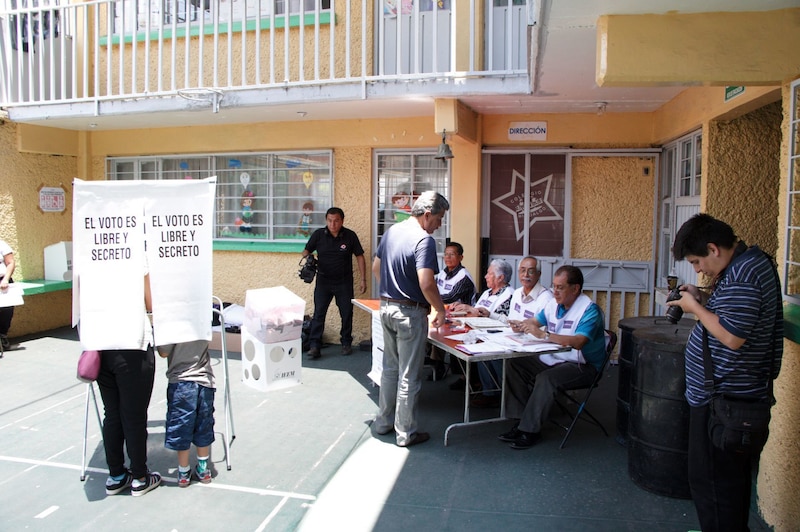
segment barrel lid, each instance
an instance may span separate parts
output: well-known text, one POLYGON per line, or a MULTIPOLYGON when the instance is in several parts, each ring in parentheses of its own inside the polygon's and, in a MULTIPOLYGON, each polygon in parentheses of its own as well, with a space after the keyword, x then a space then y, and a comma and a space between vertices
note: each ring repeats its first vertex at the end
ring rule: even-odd
POLYGON ((624 318, 618 321, 618 326, 622 329, 632 331, 640 328, 653 327, 663 327, 667 329, 678 328, 692 329, 696 321, 688 318, 683 318, 676 324, 671 324, 665 316, 643 316, 637 317, 624 318))
POLYGON ((660 326, 640 328, 633 331, 633 336, 640 346, 647 343, 679 346, 682 350, 685 345, 692 329, 675 325, 668 327, 662 325, 658 325, 660 326))

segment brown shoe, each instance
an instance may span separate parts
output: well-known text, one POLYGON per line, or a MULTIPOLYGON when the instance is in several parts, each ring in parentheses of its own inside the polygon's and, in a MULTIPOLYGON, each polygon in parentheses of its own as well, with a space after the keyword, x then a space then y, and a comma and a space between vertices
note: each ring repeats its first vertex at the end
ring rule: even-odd
POLYGON ((341 354, 346 356, 352 354, 352 345, 342 345, 342 347, 341 354))
POLYGON ((321 357, 321 353, 319 348, 317 347, 310 347, 307 353, 308 357, 313 359, 317 359, 321 357))

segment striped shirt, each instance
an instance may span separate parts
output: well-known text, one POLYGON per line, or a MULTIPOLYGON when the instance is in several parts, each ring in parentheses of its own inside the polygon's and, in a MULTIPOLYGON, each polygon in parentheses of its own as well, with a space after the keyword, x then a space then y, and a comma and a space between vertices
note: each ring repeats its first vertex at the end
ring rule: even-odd
MULTIPOLYGON (((712 335, 708 334, 709 348, 714 368, 715 390, 723 393, 747 395, 758 398, 767 398, 769 378, 776 378, 780 369, 783 347, 783 316, 781 298, 776 271, 770 258, 756 246, 746 248, 743 244, 739 244, 733 259, 720 276, 706 305, 707 309, 717 315, 722 326, 730 333, 746 340, 738 350, 728 348, 712 335)), ((710 402, 710 395, 704 388, 703 326, 698 322, 693 329, 687 342, 685 363, 686 375, 686 398, 691 406, 701 406, 710 402)))

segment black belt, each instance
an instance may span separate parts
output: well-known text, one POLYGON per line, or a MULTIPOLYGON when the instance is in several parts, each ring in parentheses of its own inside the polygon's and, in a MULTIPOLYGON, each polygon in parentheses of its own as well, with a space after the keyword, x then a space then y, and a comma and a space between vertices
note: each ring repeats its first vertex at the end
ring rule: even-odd
POLYGON ((404 306, 413 307, 420 307, 425 309, 430 310, 430 305, 426 303, 420 303, 412 300, 406 299, 398 299, 386 297, 381 296, 380 300, 388 302, 393 303, 404 306))

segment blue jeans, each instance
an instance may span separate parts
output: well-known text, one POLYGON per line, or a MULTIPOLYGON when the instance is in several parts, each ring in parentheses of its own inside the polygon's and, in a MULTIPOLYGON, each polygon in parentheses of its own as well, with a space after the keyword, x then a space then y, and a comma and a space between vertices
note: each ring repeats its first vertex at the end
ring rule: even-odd
POLYGON ((203 386, 196 382, 185 381, 168 384, 167 393, 167 411, 165 441, 165 448, 177 451, 189 450, 192 443, 197 447, 208 447, 215 441, 214 428, 214 401, 215 389, 203 386))
POLYGON ((730 453, 718 449, 712 444, 708 435, 708 423, 710 410, 708 406, 690 407, 688 457, 688 476, 691 493, 703 532, 736 532, 749 530, 748 523, 751 499, 753 459, 758 457, 750 454, 730 453))
POLYGON ((153 348, 149 346, 146 351, 134 350, 103 350, 101 356, 101 366, 97 381, 104 406, 103 439, 107 463, 111 476, 122 475, 126 470, 125 466, 124 447, 131 462, 129 468, 135 478, 143 478, 147 473, 147 433, 148 409, 153 387, 155 370, 155 360, 153 348))
POLYGON ((380 313, 384 338, 383 366, 379 398, 379 413, 375 421, 375 429, 382 433, 394 427, 398 445, 406 445, 417 431, 418 394, 421 388, 421 377, 426 349, 428 330, 428 309, 423 307, 413 307, 382 301, 380 313))
POLYGON ((503 364, 502 360, 493 360, 485 362, 478 363, 477 367, 482 389, 482 394, 486 396, 499 396, 502 383, 503 369, 503 364))
POLYGON ((321 348, 327 312, 331 301, 335 298, 341 319, 340 339, 341 345, 352 345, 352 333, 353 309, 352 301, 354 292, 352 280, 336 283, 331 283, 318 277, 314 292, 314 309, 309 336, 309 346, 321 348))

